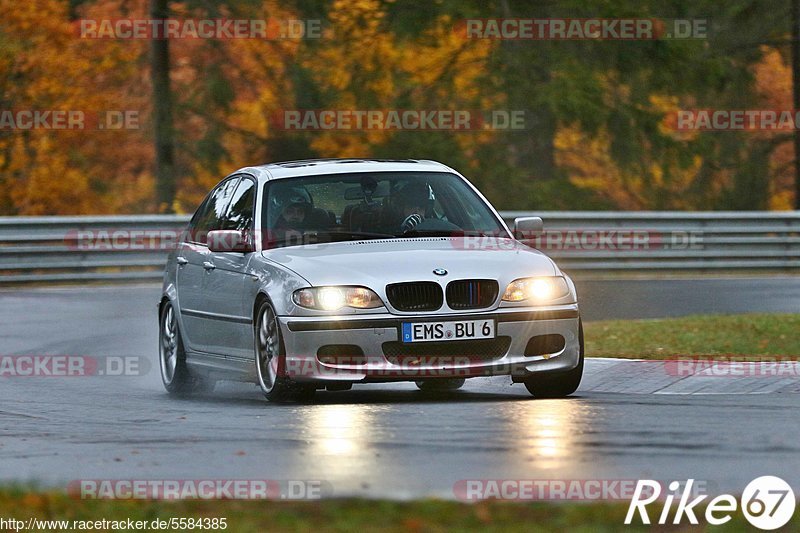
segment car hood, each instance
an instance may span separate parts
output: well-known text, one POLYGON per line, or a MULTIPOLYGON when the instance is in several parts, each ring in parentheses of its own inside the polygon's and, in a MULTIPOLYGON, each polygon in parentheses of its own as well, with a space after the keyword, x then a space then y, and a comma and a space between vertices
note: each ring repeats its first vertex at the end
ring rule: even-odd
POLYGON ((550 276, 559 273, 553 261, 540 252, 511 239, 430 237, 425 238, 352 241, 280 248, 262 252, 265 258, 278 263, 302 276, 313 286, 334 285, 363 285, 381 291, 387 283, 424 280, 439 281, 473 278, 497 279, 501 286, 517 278, 533 276, 550 276), (439 276, 432 272, 436 269, 446 269, 447 275, 439 276))

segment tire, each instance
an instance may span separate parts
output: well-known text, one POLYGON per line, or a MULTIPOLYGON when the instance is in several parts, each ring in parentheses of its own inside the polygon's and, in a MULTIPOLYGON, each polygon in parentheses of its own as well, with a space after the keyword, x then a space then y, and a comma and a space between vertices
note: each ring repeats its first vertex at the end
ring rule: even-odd
POLYGON ((213 382, 193 378, 189 372, 186 363, 186 356, 176 314, 172 302, 166 302, 162 307, 159 319, 159 359, 162 381, 165 388, 171 395, 185 395, 210 386, 213 390, 213 382))
POLYGON ((457 390, 464 386, 466 380, 462 378, 449 378, 447 379, 441 379, 418 381, 414 382, 418 388, 423 391, 446 391, 457 390))
POLYGON ((307 402, 313 399, 316 389, 313 384, 301 384, 295 383, 285 376, 285 349, 276 313, 270 302, 265 299, 257 306, 254 335, 255 349, 255 360, 258 384, 265 397, 272 402, 279 402, 296 401, 307 402))
POLYGON ((574 393, 580 385, 583 373, 585 355, 584 350, 584 337, 583 332, 582 323, 579 319, 579 361, 577 366, 573 369, 568 371, 549 374, 543 374, 526 379, 524 383, 528 391, 535 397, 541 399, 547 399, 564 398, 574 393))

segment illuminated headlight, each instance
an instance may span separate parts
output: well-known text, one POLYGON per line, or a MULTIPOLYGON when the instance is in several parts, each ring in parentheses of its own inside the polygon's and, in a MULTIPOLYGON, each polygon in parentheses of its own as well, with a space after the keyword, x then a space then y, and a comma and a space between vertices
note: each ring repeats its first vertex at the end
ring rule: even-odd
POLYGON ((318 310, 335 311, 344 307, 349 307, 359 309, 370 309, 384 306, 382 300, 370 289, 363 287, 341 287, 332 286, 328 287, 318 287, 301 289, 294 292, 292 298, 294 303, 301 307, 318 310))
POLYGON ((540 303, 551 301, 561 298, 569 294, 569 288, 564 277, 537 277, 535 278, 523 278, 515 280, 509 284, 504 293, 502 300, 508 302, 517 302, 530 301, 540 303))

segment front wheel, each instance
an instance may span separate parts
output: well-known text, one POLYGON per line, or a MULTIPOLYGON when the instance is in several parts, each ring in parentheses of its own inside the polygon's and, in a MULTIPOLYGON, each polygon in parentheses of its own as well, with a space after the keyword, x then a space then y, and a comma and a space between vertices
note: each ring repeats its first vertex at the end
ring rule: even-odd
POLYGON ((582 322, 579 321, 579 361, 577 366, 573 369, 566 372, 562 372, 550 374, 544 374, 526 379, 524 383, 527 389, 534 397, 543 399, 554 398, 563 398, 570 395, 576 391, 580 384, 582 377, 584 365, 584 340, 582 322))
POLYGON ((255 334, 255 349, 258 383, 265 397, 272 402, 282 402, 292 400, 310 401, 313 397, 315 392, 315 386, 296 384, 285 376, 284 346, 277 317, 273 307, 268 301, 264 300, 260 304, 256 315, 255 334))

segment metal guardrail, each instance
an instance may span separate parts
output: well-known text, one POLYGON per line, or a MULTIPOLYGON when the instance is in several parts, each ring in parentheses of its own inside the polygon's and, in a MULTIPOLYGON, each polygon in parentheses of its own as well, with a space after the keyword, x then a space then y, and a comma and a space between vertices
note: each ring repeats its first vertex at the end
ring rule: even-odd
MULTIPOLYGON (((545 222, 545 233, 529 242, 555 259, 566 272, 597 271, 726 270, 752 269, 800 272, 800 212, 551 212, 502 212, 504 219, 511 224, 516 216, 541 216, 545 222)), ((0 283, 97 281, 102 280, 155 280, 161 277, 167 251, 177 239, 188 220, 187 216, 136 215, 130 216, 56 217, 0 217, 0 283)), ((495 246, 497 241, 483 243, 477 237, 472 246, 495 246)))
POLYGON ((173 244, 189 220, 189 216, 161 215, 133 215, 127 216, 15 217, 0 217, 0 284, 32 282, 62 282, 116 280, 156 280, 162 277, 171 238, 173 244))
MULTIPOLYGON (((798 271, 800 267, 800 211, 768 212, 550 212, 537 213, 544 219, 545 235, 539 248, 558 261, 560 267, 569 272, 589 270, 595 271, 712 270, 738 270, 757 269, 798 271), (592 235, 597 236, 596 241, 602 241, 605 236, 613 241, 611 246, 592 246, 592 235), (633 239, 640 236, 640 247, 624 241, 627 236, 633 239), (589 246, 574 245, 582 236, 589 246), (615 230, 622 232, 615 242, 612 234, 615 230), (548 244, 547 235, 555 235, 555 239, 548 244)), ((521 216, 530 216, 529 212, 502 212, 507 222, 521 216)))

